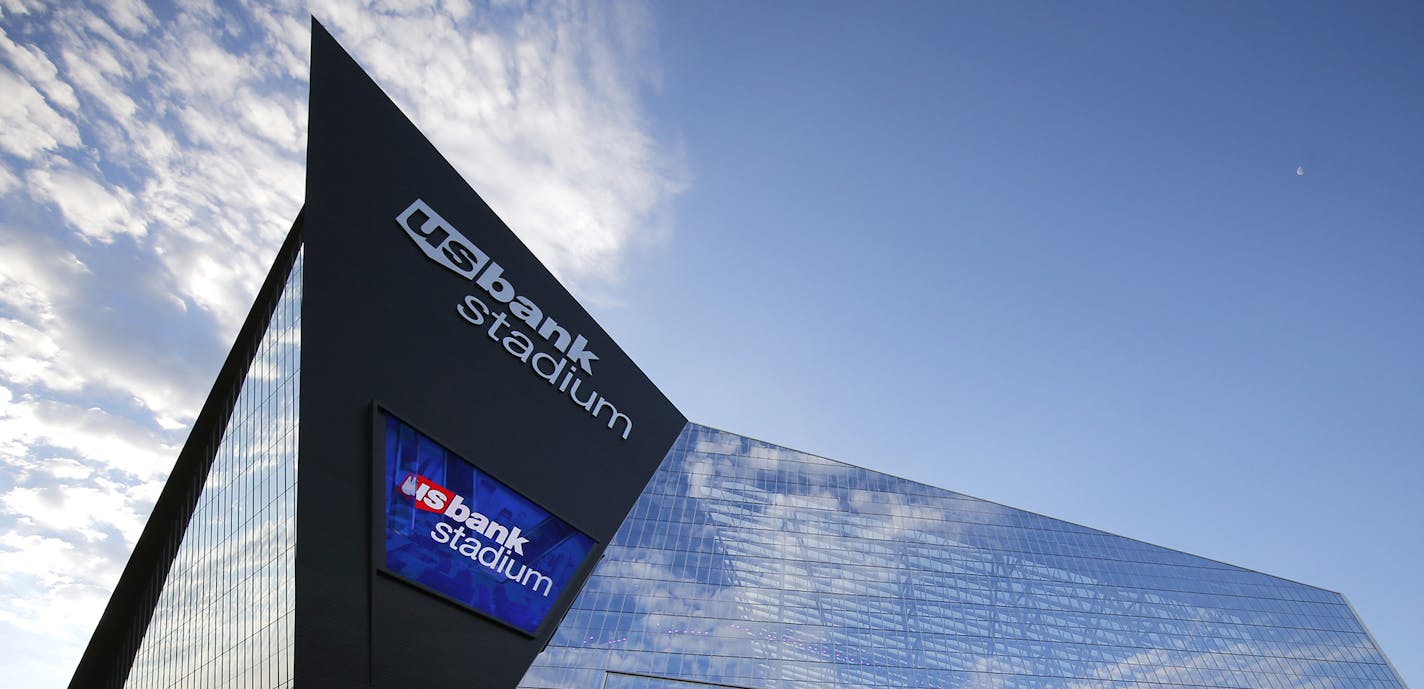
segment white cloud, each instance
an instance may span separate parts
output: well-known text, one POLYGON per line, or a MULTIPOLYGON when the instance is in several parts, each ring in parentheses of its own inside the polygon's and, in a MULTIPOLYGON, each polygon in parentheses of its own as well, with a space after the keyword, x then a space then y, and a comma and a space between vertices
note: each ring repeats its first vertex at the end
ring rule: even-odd
POLYGON ((48 333, 15 319, 0 319, 0 342, 9 355, 0 359, 0 375, 7 381, 24 385, 42 384, 54 390, 78 390, 82 380, 75 371, 61 370, 56 367, 56 360, 60 352, 60 347, 48 333))
POLYGON ((61 57, 69 80, 77 89, 103 106, 113 118, 121 122, 130 119, 138 110, 138 104, 121 89, 126 69, 109 49, 101 44, 92 44, 84 47, 82 55, 75 51, 65 51, 61 57))
MULTIPOLYGON (((82 637, 96 622, 107 595, 122 566, 102 547, 79 545, 68 539, 7 531, 0 535, 0 589, 9 593, 19 590, 35 591, 38 595, 7 597, 0 607, 0 621, 16 628, 24 633, 44 636, 75 649, 87 640, 82 637)), ((52 679, 62 682, 70 671, 56 668, 52 679)), ((78 659, 75 655, 70 661, 71 666, 78 659)))
MULTIPOLYGON (((452 18, 443 15, 379 18, 354 13, 329 1, 315 10, 319 16, 335 15, 334 33, 355 52, 488 202, 553 270, 576 287, 591 290, 618 277, 618 260, 632 243, 656 234, 656 210, 686 184, 679 164, 646 132, 635 93, 650 70, 641 67, 642 44, 627 28, 647 25, 645 11, 634 5, 552 3, 548 11, 492 20, 472 33, 455 30, 452 18), (609 35, 623 35, 620 43, 607 41, 609 35)), ((485 9, 486 15, 501 16, 500 10, 485 9)))
POLYGON ((14 43, 0 26, 0 52, 26 80, 38 86, 43 92, 48 101, 68 111, 77 110, 78 104, 73 88, 69 84, 58 78, 58 70, 52 61, 36 46, 22 46, 14 43))
POLYGON ((52 170, 41 169, 33 170, 27 177, 31 191, 43 200, 56 204, 66 222, 84 237, 100 241, 112 241, 116 236, 125 234, 139 236, 146 234, 147 230, 143 222, 134 212, 132 195, 124 189, 107 187, 91 177, 72 168, 61 168, 52 170))
POLYGON ((106 526, 116 527, 127 542, 135 542, 142 529, 144 515, 137 514, 116 485, 102 484, 96 487, 56 487, 37 489, 17 488, 0 497, 0 502, 12 513, 23 515, 19 519, 20 524, 39 525, 52 530, 66 531, 86 540, 96 540, 105 537, 99 529, 106 526))
POLYGON ((301 140, 301 131, 293 114, 284 109, 283 104, 254 94, 243 105, 243 119, 252 133, 261 136, 286 149, 295 149, 301 140))
POLYGON ((0 67, 0 92, 6 95, 0 99, 0 150, 25 159, 35 158, 38 154, 64 146, 77 146, 80 141, 77 127, 58 113, 46 103, 43 95, 32 84, 8 69, 0 67))
POLYGON ((41 398, 32 394, 16 396, 0 405, 0 436, 8 439, 0 448, 0 463, 20 471, 31 470, 36 457, 82 458, 98 471, 115 471, 130 487, 161 478, 174 462, 178 447, 167 442, 161 434, 139 423, 96 407, 84 407, 41 398))
POLYGON ((116 26, 130 33, 141 33, 156 20, 151 10, 144 4, 136 0, 106 0, 102 5, 105 9, 109 17, 116 26))

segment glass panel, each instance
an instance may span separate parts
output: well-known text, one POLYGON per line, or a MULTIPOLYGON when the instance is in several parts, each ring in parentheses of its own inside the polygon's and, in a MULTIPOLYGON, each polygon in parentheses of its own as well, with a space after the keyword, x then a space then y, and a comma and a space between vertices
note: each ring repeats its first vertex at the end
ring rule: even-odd
POLYGON ((235 405, 227 428, 126 683, 128 689, 153 689, 178 686, 230 687, 236 689, 275 689, 292 686, 293 546, 295 537, 302 257, 300 252, 235 405))
POLYGON ((601 689, 742 689, 725 685, 715 685, 692 681, 615 673, 609 672, 601 689))
POLYGON ((1136 688, 1140 687, 1401 688, 1382 657, 1338 594, 710 429, 689 424, 639 500, 554 637, 519 685, 528 689, 683 689, 670 679, 752 689, 829 689, 836 687, 1136 688))

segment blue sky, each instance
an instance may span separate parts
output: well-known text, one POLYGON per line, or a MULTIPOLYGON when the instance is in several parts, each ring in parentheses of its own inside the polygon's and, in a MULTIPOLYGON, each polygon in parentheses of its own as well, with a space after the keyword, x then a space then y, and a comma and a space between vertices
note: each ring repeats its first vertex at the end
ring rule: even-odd
POLYGON ((672 3, 649 5, 402 3, 64 4, 0 0, 0 590, 0 662, 35 688, 64 684, 275 248, 301 201, 308 14, 319 15, 508 222, 545 259, 684 412, 702 423, 1346 593, 1407 681, 1424 677, 1418 579, 1424 474, 1424 172, 1424 11, 1417 6, 1268 4, 672 3))

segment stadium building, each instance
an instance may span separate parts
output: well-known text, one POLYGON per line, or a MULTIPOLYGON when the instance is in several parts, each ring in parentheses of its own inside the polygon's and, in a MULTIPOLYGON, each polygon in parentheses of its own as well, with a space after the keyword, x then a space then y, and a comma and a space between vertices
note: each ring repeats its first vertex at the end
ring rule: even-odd
POLYGON ((70 684, 73 689, 134 687, 595 689, 1065 688, 1402 689, 1403 683, 1342 595, 689 423, 320 26, 314 25, 306 201, 212 390, 70 684))

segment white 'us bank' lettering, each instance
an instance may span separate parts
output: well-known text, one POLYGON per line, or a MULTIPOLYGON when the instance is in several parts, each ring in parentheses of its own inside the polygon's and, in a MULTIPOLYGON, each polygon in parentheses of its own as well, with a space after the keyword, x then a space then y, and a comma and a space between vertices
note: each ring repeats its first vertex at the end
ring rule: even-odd
POLYGON ((417 199, 395 219, 427 257, 468 280, 472 280, 494 300, 507 305, 511 313, 534 329, 540 337, 553 343, 555 348, 591 375, 593 361, 600 358, 587 348, 589 342, 581 333, 573 336, 553 318, 547 315, 530 299, 518 293, 508 278, 504 276, 504 269, 422 200, 417 199))
POLYGON ((607 412, 606 427, 626 441, 634 425, 632 418, 599 392, 577 372, 592 375, 592 361, 600 358, 587 348, 588 340, 581 334, 574 336, 551 317, 546 316, 537 304, 517 292, 499 264, 420 199, 416 200, 396 218, 396 222, 429 258, 479 286, 490 298, 489 304, 474 295, 468 295, 455 307, 459 316, 470 324, 484 329, 490 340, 501 345, 507 354, 518 359, 553 389, 566 394, 570 402, 598 420, 607 412), (537 351, 535 338, 516 328, 525 323, 544 341, 552 343, 556 353, 537 351))

